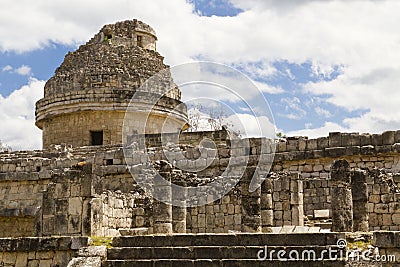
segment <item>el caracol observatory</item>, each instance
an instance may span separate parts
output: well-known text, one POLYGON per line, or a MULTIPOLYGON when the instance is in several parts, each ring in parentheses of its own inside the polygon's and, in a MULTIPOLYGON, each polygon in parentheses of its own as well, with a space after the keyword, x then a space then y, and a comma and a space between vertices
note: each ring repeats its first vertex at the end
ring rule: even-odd
POLYGON ((106 25, 89 41, 73 52, 67 54, 63 62, 56 70, 54 76, 47 81, 44 90, 44 98, 39 100, 36 104, 36 125, 43 130, 43 148, 48 147, 53 144, 70 144, 74 146, 105 145, 122 143, 122 128, 126 111, 129 106, 130 118, 128 127, 130 132, 135 133, 137 128, 145 126, 145 133, 175 132, 187 128, 187 118, 186 107, 181 101, 181 92, 173 81, 168 66, 163 63, 164 58, 156 50, 156 44, 157 38, 155 32, 149 25, 137 20, 127 20, 127 21, 106 25), (169 86, 142 86, 148 79, 163 70, 163 84, 169 86), (129 105, 131 100, 134 95, 139 102, 129 105), (148 99, 158 99, 155 105, 148 99))

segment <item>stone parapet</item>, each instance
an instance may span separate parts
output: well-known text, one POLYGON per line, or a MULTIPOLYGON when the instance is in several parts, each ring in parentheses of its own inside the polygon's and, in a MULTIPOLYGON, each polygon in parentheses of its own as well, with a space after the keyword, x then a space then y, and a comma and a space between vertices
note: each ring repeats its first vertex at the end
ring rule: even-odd
POLYGON ((393 153, 397 154, 400 150, 400 131, 388 131, 381 134, 369 134, 347 133, 332 133, 327 137, 323 137, 315 139, 309 139, 305 137, 293 137, 286 140, 281 140, 276 145, 276 153, 275 155, 276 161, 288 161, 312 159, 341 157, 359 155, 365 155, 388 154, 393 153))

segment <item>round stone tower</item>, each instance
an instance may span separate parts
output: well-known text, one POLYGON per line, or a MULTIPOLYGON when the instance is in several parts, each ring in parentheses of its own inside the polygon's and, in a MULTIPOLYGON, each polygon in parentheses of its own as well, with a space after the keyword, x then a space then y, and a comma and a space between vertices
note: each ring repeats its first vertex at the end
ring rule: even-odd
POLYGON ((135 127, 139 128, 145 124, 146 133, 176 132, 187 127, 187 119, 186 106, 180 101, 181 93, 173 81, 168 66, 163 63, 163 58, 156 50, 156 42, 157 38, 153 29, 148 25, 137 20, 132 20, 104 26, 91 40, 74 52, 67 54, 61 66, 56 69, 54 76, 47 81, 44 90, 44 98, 36 102, 36 126, 43 130, 43 147, 45 148, 52 144, 66 143, 75 146, 114 144, 122 143, 122 129, 125 113, 132 97, 139 92, 143 99, 158 98, 156 105, 142 101, 137 109, 130 109, 134 120, 130 120, 130 129, 135 133, 135 127), (146 80, 163 70, 163 84, 169 86, 142 86, 146 80))

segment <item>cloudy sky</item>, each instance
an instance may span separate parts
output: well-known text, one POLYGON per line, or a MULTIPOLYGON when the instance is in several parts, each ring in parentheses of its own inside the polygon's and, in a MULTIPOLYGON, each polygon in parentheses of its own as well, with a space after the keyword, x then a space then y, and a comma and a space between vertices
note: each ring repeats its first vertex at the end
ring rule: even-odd
MULTIPOLYGON (((277 129, 288 135, 325 136, 331 131, 372 132, 400 129, 400 38, 400 0, 212 0, 208 1, 202 0, 88 0, 84 1, 72 0, 1 0, 0 8, 0 140, 16 149, 27 149, 40 148, 41 133, 34 125, 34 104, 43 94, 43 86, 63 60, 65 54, 91 38, 105 24, 123 20, 137 18, 151 25, 155 30, 159 39, 157 49, 165 58, 165 62, 172 66, 196 60, 203 60, 222 63, 240 70, 254 80, 268 101, 272 111, 277 129)), ((192 92, 183 92, 189 96, 192 92)))

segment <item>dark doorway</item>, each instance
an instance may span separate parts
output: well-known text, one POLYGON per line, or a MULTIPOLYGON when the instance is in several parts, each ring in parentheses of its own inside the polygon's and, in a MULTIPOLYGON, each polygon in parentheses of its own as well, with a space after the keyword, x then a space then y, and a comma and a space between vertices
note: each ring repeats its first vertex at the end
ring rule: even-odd
POLYGON ((137 46, 142 47, 143 47, 142 38, 142 36, 138 35, 137 38, 137 46))
POLYGON ((91 137, 91 145, 103 145, 103 131, 90 131, 91 137))

